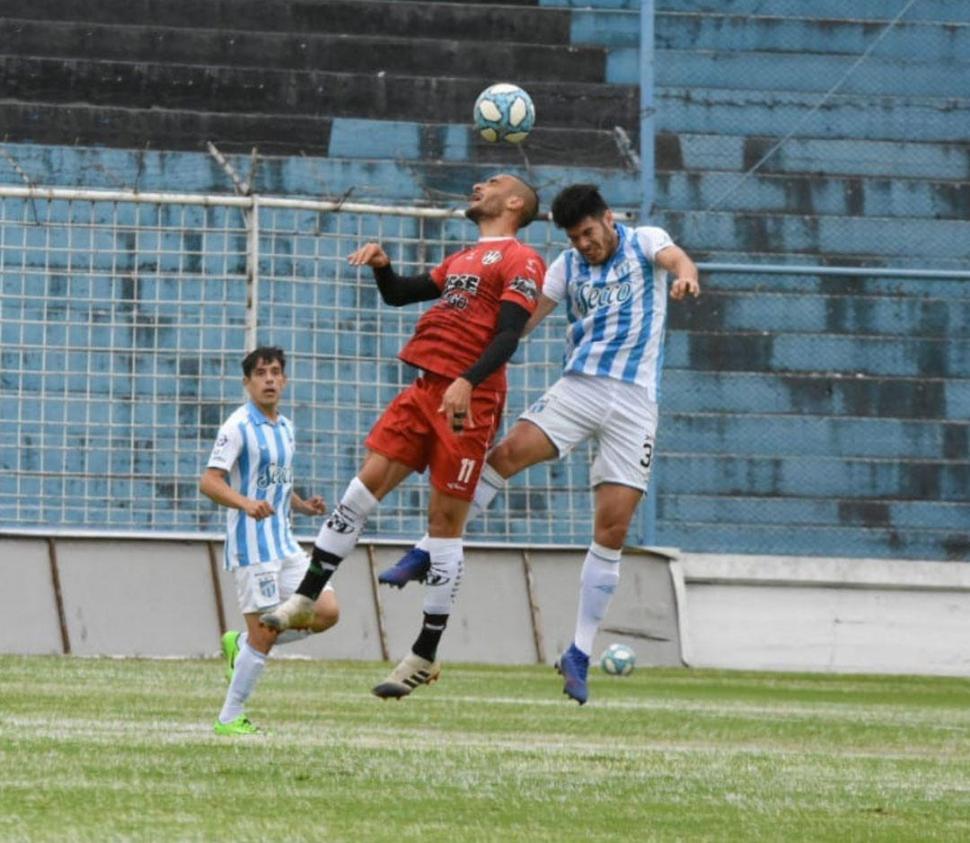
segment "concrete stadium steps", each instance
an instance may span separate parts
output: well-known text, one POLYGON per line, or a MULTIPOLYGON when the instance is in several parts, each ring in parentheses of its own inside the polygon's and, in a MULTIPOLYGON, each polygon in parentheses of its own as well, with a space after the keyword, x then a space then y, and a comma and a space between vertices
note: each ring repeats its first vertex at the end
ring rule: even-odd
MULTIPOLYGON (((0 73, 6 79, 5 96, 21 102, 87 103, 92 105, 201 110, 218 106, 222 111, 339 116, 368 116, 372 118, 465 123, 470 119, 470 109, 482 87, 480 80, 445 77, 398 76, 195 65, 163 65, 0 56, 0 73)), ((590 129, 637 125, 638 102, 636 89, 578 83, 565 88, 554 82, 535 82, 528 86, 545 126, 577 126, 590 129)))
MULTIPOLYGON (((730 254, 740 262, 817 260, 878 265, 925 265, 927 259, 913 252, 912 243, 934 250, 934 263, 940 266, 965 266, 965 244, 970 224, 961 220, 902 217, 869 218, 844 216, 761 213, 666 211, 657 213, 655 222, 665 227, 698 258, 722 258, 730 254)), ((573 181, 597 181, 618 208, 636 206, 639 183, 622 169, 569 166, 568 158, 559 165, 515 164, 514 157, 524 151, 483 144, 466 131, 464 141, 471 140, 469 159, 462 160, 461 140, 437 137, 439 151, 451 148, 458 161, 411 161, 405 165, 386 159, 319 158, 311 160, 265 158, 260 165, 256 188, 266 193, 340 196, 349 193, 359 200, 409 202, 420 199, 447 204, 462 202, 470 185, 482 176, 482 163, 520 173, 538 185, 545 204, 559 188, 573 181), (501 161, 491 155, 513 156, 501 161)), ((142 189, 226 190, 226 179, 206 155, 186 159, 173 170, 154 154, 145 159, 119 152, 117 163, 105 165, 118 171, 115 180, 105 182, 106 188, 137 180, 142 189)), ((52 178, 65 186, 92 182, 92 168, 82 163, 97 153, 65 150, 52 171, 50 153, 26 146, 19 155, 27 172, 40 183, 53 183, 52 178)), ((237 146, 247 153, 251 145, 240 139, 237 146)), ((18 181, 20 177, 11 170, 8 178, 18 181)), ((413 134, 408 143, 421 142, 413 134)), ((353 130, 342 136, 351 139, 353 130)))
POLYGON ((970 511, 966 504, 911 500, 861 501, 854 496, 843 499, 780 498, 747 496, 726 497, 689 494, 660 494, 658 502, 661 508, 658 514, 666 520, 734 524, 750 521, 752 514, 757 513, 758 522, 763 525, 796 525, 823 526, 842 523, 847 527, 851 525, 874 528, 915 529, 950 532, 961 517, 970 517, 970 511))
MULTIPOLYGON (((861 180, 874 176, 920 179, 970 181, 970 141, 936 142, 878 141, 863 139, 793 137, 786 140, 759 168, 759 173, 787 173, 796 175, 857 177, 861 180)), ((741 135, 680 132, 661 132, 656 137, 656 156, 658 171, 748 170, 782 140, 782 136, 741 135)))
POLYGON ((658 523, 658 543, 664 546, 681 547, 703 547, 722 551, 728 547, 732 553, 777 555, 782 547, 786 555, 844 557, 848 555, 876 559, 927 559, 966 560, 970 552, 965 533, 958 531, 934 531, 896 528, 892 526, 879 528, 822 526, 798 529, 791 525, 765 525, 757 522, 757 511, 755 507, 746 521, 731 523, 688 520, 672 522, 665 519, 658 523))
MULTIPOLYGON (((630 164, 613 131, 536 128, 527 147, 484 142, 470 125, 429 124, 255 113, 230 113, 185 109, 92 107, 88 105, 23 103, 0 100, 0 120, 9 136, 40 144, 70 143, 79 145, 130 148, 135 144, 144 148, 199 151, 209 139, 223 152, 249 153, 255 146, 262 156, 308 156, 367 159, 370 163, 360 166, 361 172, 372 164, 382 169, 408 167, 431 168, 437 160, 499 166, 521 166, 525 163, 570 166, 576 161, 576 144, 584 146, 583 162, 589 167, 621 168, 630 164)), ((381 180, 390 187, 387 199, 408 199, 392 188, 404 178, 389 171, 381 180)), ((343 168, 345 161, 319 164, 324 168, 343 168)), ((370 176, 357 176, 367 182, 374 181, 370 176)), ((292 188, 303 193, 307 190, 296 185, 292 188)), ((636 201, 631 197, 625 197, 627 205, 636 201)))
MULTIPOLYGON (((790 255, 767 252, 763 253, 733 248, 705 252, 700 246, 695 251, 692 246, 692 253, 700 260, 734 264, 773 265, 781 264, 795 268, 809 264, 833 268, 841 267, 890 268, 912 270, 925 270, 931 266, 934 270, 964 272, 968 269, 966 258, 940 258, 917 252, 907 256, 881 257, 875 254, 861 255, 857 253, 841 254, 815 254, 810 257, 803 254, 790 255)), ((657 214, 655 224, 665 226, 662 214, 657 214)))
POLYGON ((366 36, 385 34, 401 38, 437 38, 461 40, 518 42, 523 33, 529 33, 535 44, 569 44, 572 15, 569 11, 528 6, 423 2, 412 0, 223 0, 94 0, 81 4, 68 4, 58 0, 4 0, 5 17, 33 20, 69 20, 94 23, 249 30, 257 32, 338 33, 366 36))
MULTIPOLYGON (((508 78, 558 82, 562 69, 563 46, 400 37, 396 35, 375 36, 340 34, 258 32, 209 28, 157 27, 92 23, 4 19, 0 21, 0 50, 6 55, 83 60, 257 68, 271 66, 276 69, 375 74, 382 72, 406 75, 440 75, 444 69, 448 76, 481 79, 483 67, 502 68, 508 78)), ((569 75, 574 82, 605 82, 605 54, 602 49, 574 47, 569 49, 569 75)))
MULTIPOLYGON (((385 201, 410 204, 431 199, 440 204, 464 203, 469 186, 491 170, 469 161, 429 162, 404 166, 393 160, 357 160, 295 156, 262 158, 255 179, 255 191, 271 195, 310 196, 315 198, 351 195, 357 200, 385 201)), ((143 190, 225 193, 231 187, 226 175, 208 153, 193 151, 171 153, 147 147, 139 150, 21 144, 12 149, 16 161, 34 184, 70 187, 111 188, 132 184, 143 190)), ((503 164, 502 169, 530 178, 539 188, 543 202, 547 204, 558 189, 574 181, 599 181, 618 207, 631 207, 638 199, 638 180, 622 170, 553 166, 511 166, 503 164)), ((21 176, 8 160, 0 156, 0 182, 11 184, 21 184, 21 176)), ((248 158, 233 161, 244 177, 250 171, 248 158)))
POLYGON ((921 179, 862 178, 851 176, 834 178, 820 175, 778 175, 759 173, 748 178, 739 173, 709 172, 658 172, 656 176, 656 204, 670 211, 688 211, 699 208, 752 212, 836 216, 950 219, 966 221, 970 218, 970 181, 932 181, 921 179))
MULTIPOLYGON (((588 9, 603 10, 615 10, 619 9, 632 10, 640 10, 640 0, 512 0, 512 2, 533 2, 543 7, 554 8, 571 8, 584 10, 588 9)), ((457 2, 467 2, 470 0, 457 0, 457 2)), ((445 0, 449 3, 453 0, 445 0)))
MULTIPOLYGON (((750 15, 792 18, 806 17, 806 11, 813 18, 835 21, 842 20, 850 13, 853 20, 876 22, 888 22, 902 9, 903 3, 889 3, 884 0, 852 0, 850 7, 845 0, 813 0, 809 3, 799 0, 656 0, 657 12, 711 13, 716 12, 733 15, 750 15)), ((924 21, 943 23, 970 23, 970 5, 957 0, 918 0, 908 11, 902 20, 907 22, 924 21)), ((560 8, 574 5, 601 8, 613 8, 612 0, 539 0, 544 5, 560 8)))
POLYGON ((670 334, 667 339, 665 364, 673 368, 715 371, 761 372, 784 375, 829 373, 832 377, 868 375, 890 378, 915 378, 926 377, 970 379, 970 343, 954 343, 951 338, 913 339, 905 337, 873 337, 775 333, 766 326, 761 332, 735 335, 711 332, 685 331, 670 334))
MULTIPOLYGON (((884 58, 872 56, 856 67, 858 56, 826 54, 822 58, 816 53, 788 53, 681 50, 660 50, 655 51, 656 83, 661 88, 724 89, 795 92, 817 92, 820 96, 836 85, 841 96, 897 96, 903 91, 907 97, 948 98, 967 98, 970 61, 942 63, 931 53, 916 52, 919 59, 884 58)), ((970 25, 963 38, 970 41, 970 25)), ((635 78, 625 81, 635 85, 635 78)))
POLYGON ((911 142, 965 143, 970 133, 970 98, 936 99, 932 98, 883 96, 876 98, 833 95, 819 108, 820 94, 801 92, 779 92, 733 89, 711 89, 669 88, 657 90, 657 132, 710 134, 715 126, 730 135, 775 136, 782 129, 798 128, 798 135, 803 138, 846 139, 911 142))
POLYGON ((959 421, 970 418, 970 380, 923 377, 912 379, 852 375, 848 377, 805 373, 777 374, 767 377, 762 373, 723 371, 693 371, 685 369, 670 368, 665 371, 663 391, 666 396, 676 396, 676 403, 666 403, 666 412, 723 413, 749 413, 755 406, 760 414, 798 414, 832 416, 883 416, 902 419, 931 419, 946 418, 959 421))
POLYGON ((733 492, 754 497, 768 496, 784 498, 845 498, 893 500, 932 500, 965 505, 970 495, 970 476, 966 471, 966 463, 957 461, 903 461, 898 457, 884 460, 831 456, 826 458, 815 456, 742 457, 730 454, 702 455, 672 450, 668 441, 665 452, 664 491, 669 494, 725 495, 733 492))
MULTIPOLYGON (((62 144, 111 147, 198 151, 203 149, 206 141, 212 141, 224 152, 248 152, 255 146, 264 155, 311 155, 324 156, 328 155, 331 120, 294 114, 225 113, 188 109, 93 107, 87 104, 42 104, 30 102, 0 100, 0 122, 8 136, 32 143, 57 145, 62 144)), ((64 184, 63 176, 56 184, 64 184)))
POLYGON ((716 273, 705 274, 706 289, 703 296, 688 308, 672 307, 668 316, 670 330, 720 331, 731 336, 760 333, 766 324, 785 336, 808 334, 841 335, 872 338, 905 336, 910 339, 970 339, 970 295, 964 298, 925 298, 867 295, 860 291, 841 295, 800 291, 796 293, 772 292, 765 288, 755 291, 739 291, 721 287, 716 273))
MULTIPOLYGON (((849 455, 853 458, 892 459, 900 461, 943 461, 961 459, 964 453, 958 446, 967 442, 970 422, 921 421, 869 418, 815 417, 749 414, 686 414, 672 412, 664 414, 660 436, 665 449, 689 443, 690 453, 716 455, 731 454, 738 457, 765 458, 849 455)), ((924 519, 932 516, 927 507, 923 513, 924 519)))
POLYGON ((391 159, 409 167, 430 167, 440 163, 481 163, 522 166, 554 164, 574 168, 602 168, 634 170, 629 153, 637 149, 638 133, 634 131, 623 136, 610 129, 563 128, 539 126, 533 130, 525 144, 486 143, 470 125, 419 123, 348 118, 335 118, 332 125, 329 154, 335 158, 391 159))
MULTIPOLYGON (((846 7, 842 14, 854 19, 827 19, 816 15, 816 4, 804 5, 801 17, 767 17, 760 14, 732 14, 732 6, 724 6, 724 12, 658 12, 655 22, 656 48, 662 51, 724 51, 770 53, 795 53, 816 56, 830 54, 857 57, 863 54, 880 34, 886 24, 855 19, 854 8, 846 7)), ((911 60, 915 57, 930 57, 942 66, 965 63, 967 59, 966 46, 970 22, 951 24, 945 27, 926 21, 912 22, 905 18, 882 37, 871 58, 911 60)))
POLYGON ((885 265, 886 261, 907 267, 913 258, 922 263, 940 267, 956 265, 965 268, 970 223, 956 219, 838 216, 795 214, 753 213, 738 211, 662 211, 656 213, 656 220, 693 254, 707 258, 713 255, 738 254, 745 263, 743 256, 775 256, 788 262, 812 262, 837 260, 848 265, 885 265))

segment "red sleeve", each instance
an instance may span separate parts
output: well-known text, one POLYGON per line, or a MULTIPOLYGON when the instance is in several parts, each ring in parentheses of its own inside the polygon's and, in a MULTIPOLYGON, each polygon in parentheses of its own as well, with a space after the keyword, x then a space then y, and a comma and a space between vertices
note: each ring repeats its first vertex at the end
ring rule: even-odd
POLYGON ((545 270, 545 264, 541 257, 532 248, 524 247, 516 250, 503 264, 504 286, 500 301, 510 301, 524 307, 530 314, 535 310, 542 287, 545 270))
POLYGON ((443 291, 446 280, 449 267, 452 262, 460 255, 468 250, 466 249, 445 257, 442 262, 432 269, 429 273, 433 281, 443 291))

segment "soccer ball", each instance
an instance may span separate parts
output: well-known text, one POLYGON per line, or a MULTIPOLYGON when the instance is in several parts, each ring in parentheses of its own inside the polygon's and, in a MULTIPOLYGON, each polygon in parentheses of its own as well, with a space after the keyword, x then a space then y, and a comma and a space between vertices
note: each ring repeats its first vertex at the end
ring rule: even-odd
POLYGON ((600 660, 601 669, 607 674, 617 676, 627 676, 633 671, 636 659, 634 651, 624 644, 615 643, 607 647, 602 654, 600 660))
POLYGON ((498 83, 486 88, 478 97, 474 106, 474 123, 482 137, 489 142, 504 140, 510 143, 521 143, 533 128, 535 120, 535 110, 531 97, 521 88, 511 83, 498 83))

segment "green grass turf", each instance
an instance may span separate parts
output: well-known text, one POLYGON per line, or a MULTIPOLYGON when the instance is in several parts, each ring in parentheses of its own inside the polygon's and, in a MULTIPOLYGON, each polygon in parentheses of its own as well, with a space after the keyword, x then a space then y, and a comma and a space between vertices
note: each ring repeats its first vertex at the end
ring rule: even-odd
POLYGON ((944 678, 824 676, 640 668, 628 679, 593 675, 590 705, 580 708, 561 695, 561 683, 551 669, 447 665, 441 682, 400 702, 374 699, 368 690, 388 669, 373 663, 271 661, 248 712, 269 733, 255 738, 219 738, 211 726, 223 698, 222 661, 159 661, 0 656, 0 840, 462 841, 835 840, 970 840, 970 681, 944 678))

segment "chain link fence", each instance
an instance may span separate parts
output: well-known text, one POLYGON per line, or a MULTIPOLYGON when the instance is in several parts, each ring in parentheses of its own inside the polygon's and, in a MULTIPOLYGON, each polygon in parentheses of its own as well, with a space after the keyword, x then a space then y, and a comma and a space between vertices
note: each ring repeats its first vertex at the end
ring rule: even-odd
MULTIPOLYGON (((476 236, 474 228, 455 212, 253 197, 0 188, 0 447, 0 529, 219 535, 224 514, 197 491, 197 482, 220 422, 244 399, 239 362, 253 344, 278 344, 289 352, 290 387, 282 408, 298 428, 297 488, 336 500, 363 460, 362 440, 384 406, 415 373, 395 358, 422 310, 383 306, 369 273, 347 267, 345 256, 364 240, 379 239, 404 273, 432 265, 476 236)), ((970 504, 967 420, 970 416, 970 273, 921 270, 862 270, 710 263, 703 267, 704 296, 696 303, 671 303, 654 489, 631 532, 630 543, 649 542, 699 551, 950 559, 967 557, 970 504)), ((585 545, 591 536, 590 447, 561 462, 538 466, 516 478, 486 516, 468 527, 472 540, 585 545)), ((559 375, 566 317, 556 312, 522 345, 511 367, 506 426, 559 375)), ((428 484, 414 476, 384 501, 366 529, 374 538, 414 538, 424 531, 428 484)), ((527 228, 526 238, 550 259, 565 245, 560 234, 544 221, 527 228)), ((297 533, 315 532, 307 521, 297 533)))

